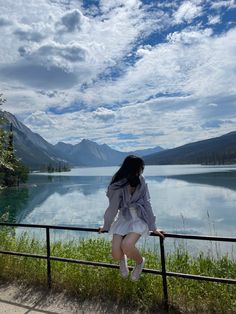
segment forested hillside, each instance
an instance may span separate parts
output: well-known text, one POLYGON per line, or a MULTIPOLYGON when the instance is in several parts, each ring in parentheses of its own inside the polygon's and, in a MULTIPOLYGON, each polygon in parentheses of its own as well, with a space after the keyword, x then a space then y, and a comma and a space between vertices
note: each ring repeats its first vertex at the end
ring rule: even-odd
POLYGON ((166 150, 162 152, 155 154, 150 155, 144 158, 147 165, 148 164, 204 164, 213 165, 228 164, 232 164, 236 163, 236 131, 218 137, 209 139, 188 144, 172 149, 166 150))
MULTIPOLYGON (((9 124, 5 118, 3 113, 0 109, 0 186, 12 186, 17 185, 21 182, 26 182, 28 175, 28 170, 20 161, 16 156, 14 151, 13 140, 13 135, 12 124, 9 124)), ((6 101, 0 93, 0 106, 6 101)))

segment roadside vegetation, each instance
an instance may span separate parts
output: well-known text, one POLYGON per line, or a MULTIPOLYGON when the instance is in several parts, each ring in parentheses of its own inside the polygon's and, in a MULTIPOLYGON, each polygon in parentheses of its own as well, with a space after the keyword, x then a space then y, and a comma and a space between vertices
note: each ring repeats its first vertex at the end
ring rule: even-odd
MULTIPOLYGON (((75 295, 81 300, 90 299, 100 301, 108 300, 146 313, 155 312, 163 307, 162 282, 162 276, 143 273, 139 281, 135 284, 129 280, 125 280, 120 277, 118 269, 114 269, 59 262, 53 261, 52 266, 52 288, 56 290, 66 290, 68 294, 75 295)), ((168 278, 168 285, 170 309, 170 313, 236 313, 236 285, 203 282, 184 279, 168 278)), ((183 248, 176 248, 176 252, 167 254, 167 271, 181 272, 219 277, 236 278, 236 262, 228 256, 216 258, 203 254, 193 257, 183 248)), ((17 257, 0 254, 0 279, 18 281, 26 284, 47 287, 47 275, 46 261, 27 257, 17 257)), ((65 242, 59 241, 51 244, 51 251, 53 256, 64 257, 75 259, 113 263, 110 251, 110 242, 102 237, 98 239, 82 239, 65 242)), ((0 227, 0 250, 7 250, 46 255, 46 248, 44 243, 30 237, 25 233, 17 236, 14 228, 0 227)), ((145 268, 161 269, 160 256, 151 249, 144 248, 143 253, 147 261, 145 268)))

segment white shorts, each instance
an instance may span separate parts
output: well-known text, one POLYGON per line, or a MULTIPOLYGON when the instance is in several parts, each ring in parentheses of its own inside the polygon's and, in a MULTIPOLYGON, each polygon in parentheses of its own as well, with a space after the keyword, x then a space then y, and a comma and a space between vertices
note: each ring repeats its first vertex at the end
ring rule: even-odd
POLYGON ((139 217, 138 217, 136 209, 132 207, 129 208, 132 219, 128 220, 126 220, 120 211, 116 220, 113 222, 109 231, 109 234, 116 234, 124 236, 125 235, 132 232, 142 235, 149 235, 149 229, 147 224, 139 217))

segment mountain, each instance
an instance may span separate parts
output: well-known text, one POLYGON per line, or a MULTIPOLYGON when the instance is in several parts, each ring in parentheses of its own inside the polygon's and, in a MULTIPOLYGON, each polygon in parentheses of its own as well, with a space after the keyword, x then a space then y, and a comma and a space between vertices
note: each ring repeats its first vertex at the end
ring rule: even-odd
POLYGON ((55 165, 59 163, 69 163, 74 166, 105 166, 120 165, 124 158, 131 153, 143 157, 146 164, 221 164, 236 163, 236 132, 232 132, 218 137, 209 139, 187 144, 173 149, 165 150, 158 146, 153 148, 142 150, 138 150, 131 152, 122 152, 115 150, 104 144, 100 145, 92 141, 84 139, 79 143, 74 145, 61 142, 55 145, 50 144, 38 134, 33 132, 21 122, 17 120, 15 116, 5 111, 0 111, 0 115, 5 117, 9 124, 12 123, 14 136, 14 145, 17 157, 21 159, 23 163, 31 169, 39 169, 50 164, 55 165))
POLYGON ((236 131, 225 134, 219 137, 203 140, 188 144, 172 149, 167 150, 144 157, 145 163, 150 165, 157 164, 219 164, 236 163, 236 131))
POLYGON ((107 144, 100 145, 95 142, 85 139, 84 139, 79 143, 74 145, 68 144, 61 142, 58 143, 54 146, 58 154, 63 158, 67 159, 70 163, 74 165, 91 166, 106 166, 119 165, 123 159, 127 154, 122 152, 117 151, 111 148, 107 144))
POLYGON ((122 152, 112 149, 108 145, 104 144, 100 145, 95 142, 85 139, 83 139, 79 144, 73 145, 60 142, 55 145, 58 154, 62 158, 67 159, 70 163, 74 165, 95 166, 109 166, 120 165, 125 157, 131 154, 134 154, 142 157, 149 154, 153 152, 158 152, 164 150, 159 146, 152 148, 143 150, 139 150, 132 152, 122 152))
POLYGON ((132 152, 121 152, 113 149, 105 144, 100 145, 95 142, 85 139, 84 139, 79 143, 74 145, 60 142, 55 145, 50 144, 38 134, 33 132, 16 118, 15 116, 8 112, 4 111, 0 111, 0 115, 4 116, 7 121, 6 129, 12 122, 14 138, 14 146, 17 157, 21 159, 23 163, 33 170, 47 167, 49 165, 58 165, 58 163, 68 163, 73 166, 107 166, 120 165, 125 157, 130 154, 134 154, 142 157, 151 153, 163 150, 161 147, 157 146, 158 147, 143 150, 139 150, 132 152))
POLYGON ((17 120, 15 116, 10 113, 5 111, 1 111, 0 113, 10 124, 11 122, 13 127, 14 141, 14 146, 16 153, 17 157, 21 159, 23 163, 31 169, 38 169, 44 165, 54 164, 58 164, 60 162, 67 162, 59 157, 56 153, 55 149, 53 145, 49 143, 38 134, 31 131, 31 130, 18 120, 17 120))
POLYGON ((157 147, 141 150, 137 150, 133 152, 132 153, 132 154, 142 157, 156 153, 158 153, 162 151, 163 151, 165 150, 161 147, 159 146, 155 146, 157 147))

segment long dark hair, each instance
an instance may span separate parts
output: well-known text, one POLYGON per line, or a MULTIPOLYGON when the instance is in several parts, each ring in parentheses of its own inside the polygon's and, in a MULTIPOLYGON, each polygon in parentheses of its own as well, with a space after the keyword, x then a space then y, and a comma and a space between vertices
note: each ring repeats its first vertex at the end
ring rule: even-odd
POLYGON ((123 179, 127 179, 128 182, 131 186, 136 187, 140 182, 139 176, 144 169, 145 164, 144 163, 143 159, 134 155, 128 155, 124 160, 119 170, 113 176, 110 184, 111 184, 123 179))

